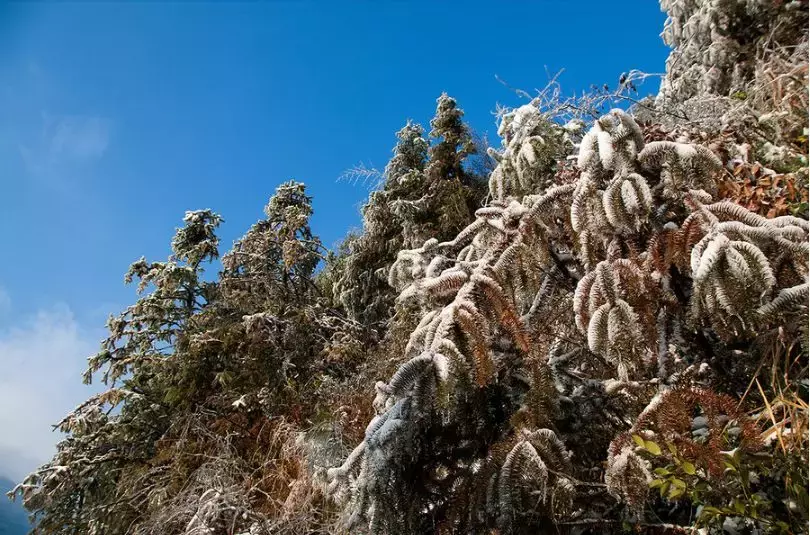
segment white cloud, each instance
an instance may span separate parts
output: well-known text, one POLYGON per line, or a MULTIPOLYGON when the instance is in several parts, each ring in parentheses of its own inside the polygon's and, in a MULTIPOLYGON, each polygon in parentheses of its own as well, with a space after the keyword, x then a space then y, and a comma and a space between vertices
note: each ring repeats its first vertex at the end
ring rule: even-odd
POLYGON ((63 157, 78 161, 84 161, 93 160, 101 157, 108 147, 110 132, 110 121, 101 117, 87 116, 65 116, 50 118, 45 115, 45 131, 43 135, 50 142, 49 151, 52 156, 63 157))
POLYGON ((95 345, 86 332, 81 329, 70 309, 65 305, 59 305, 41 311, 19 324, 0 331, 0 431, 0 474, 18 480, 38 465, 48 460, 55 450, 54 446, 61 436, 50 427, 95 390, 81 384, 81 375, 86 365, 86 358, 92 351, 95 345))
POLYGON ((112 122, 104 117, 89 115, 52 115, 42 111, 41 118, 41 126, 36 134, 26 137, 25 141, 18 144, 18 149, 29 173, 35 176, 47 178, 64 178, 62 175, 82 166, 96 161, 103 157, 109 146, 112 132, 112 122))

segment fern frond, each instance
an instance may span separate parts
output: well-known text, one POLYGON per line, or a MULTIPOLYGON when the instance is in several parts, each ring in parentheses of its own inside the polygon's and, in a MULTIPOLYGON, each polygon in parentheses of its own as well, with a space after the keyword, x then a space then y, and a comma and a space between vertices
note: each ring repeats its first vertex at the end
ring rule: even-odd
POLYGON ((765 317, 771 317, 799 307, 806 307, 808 304, 808 283, 802 284, 781 290, 775 299, 759 308, 758 313, 765 317))
POLYGON ((490 380, 493 375, 494 367, 491 359, 489 353, 485 328, 486 324, 482 324, 467 310, 463 308, 456 308, 456 318, 460 327, 468 342, 468 346, 472 351, 475 364, 474 370, 474 374, 476 382, 479 386, 485 386, 490 380))
POLYGON ((399 367, 388 383, 393 395, 400 396, 404 396, 416 383, 422 375, 433 367, 433 355, 429 353, 425 353, 411 359, 399 367))
POLYGON ((591 294, 593 285, 596 279, 596 271, 591 271, 581 278, 576 287, 573 298, 573 308, 575 316, 575 321, 579 330, 584 333, 588 324, 589 312, 585 305, 591 294))
POLYGON ((608 320, 611 307, 610 303, 603 303, 595 312, 592 316, 589 323, 587 332, 588 346, 591 351, 598 354, 602 354, 606 351, 608 340, 608 320))

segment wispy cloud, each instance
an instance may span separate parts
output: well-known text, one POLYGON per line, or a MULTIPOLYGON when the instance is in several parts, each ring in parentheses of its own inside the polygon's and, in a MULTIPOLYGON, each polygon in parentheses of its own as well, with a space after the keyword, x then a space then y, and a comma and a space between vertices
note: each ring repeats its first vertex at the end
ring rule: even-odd
POLYGON ((110 128, 110 121, 101 117, 85 116, 66 116, 56 118, 47 127, 44 134, 50 142, 49 149, 52 156, 65 157, 78 161, 93 160, 102 157, 109 144, 110 128))
POLYGON ((61 304, 40 311, 16 325, 0 331, 0 445, 0 474, 18 480, 38 465, 48 460, 55 451, 54 447, 60 436, 50 427, 74 407, 91 394, 91 389, 81 384, 81 374, 86 364, 86 358, 94 346, 88 333, 82 329, 68 306, 61 304))
POLYGON ((52 115, 42 111, 40 133, 25 142, 19 143, 18 148, 28 170, 32 175, 49 177, 67 172, 73 167, 90 163, 102 158, 111 143, 112 123, 108 118, 90 115, 52 115))

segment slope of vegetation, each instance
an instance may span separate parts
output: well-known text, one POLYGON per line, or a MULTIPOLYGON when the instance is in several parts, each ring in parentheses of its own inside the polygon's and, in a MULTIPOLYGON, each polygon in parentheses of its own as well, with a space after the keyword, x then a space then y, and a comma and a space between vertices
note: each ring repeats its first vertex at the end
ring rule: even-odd
POLYGON ((134 534, 494 533, 712 532, 807 533, 808 437, 807 2, 661 0, 670 17, 663 36, 674 47, 658 99, 635 102, 628 112, 610 105, 630 99, 633 74, 612 94, 563 101, 551 90, 500 117, 501 148, 485 152, 475 143, 456 100, 442 94, 429 133, 410 121, 398 133, 393 155, 363 210, 364 226, 336 251, 327 251, 310 229, 311 202, 302 183, 280 185, 259 221, 221 258, 222 270, 212 283, 202 271, 219 257, 218 215, 206 210, 187 213, 166 262, 136 261, 125 278, 138 284, 139 300, 108 322, 109 336, 91 362, 85 380, 101 379, 110 388, 79 406, 58 425, 67 435, 54 458, 15 488, 43 533, 134 534))

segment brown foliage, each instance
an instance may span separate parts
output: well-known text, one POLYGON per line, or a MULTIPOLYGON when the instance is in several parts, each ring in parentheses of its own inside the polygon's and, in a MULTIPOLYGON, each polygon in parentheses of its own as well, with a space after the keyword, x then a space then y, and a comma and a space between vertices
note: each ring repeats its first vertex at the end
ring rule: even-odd
POLYGON ((769 170, 759 163, 738 162, 719 184, 718 192, 721 199, 728 199, 745 207, 749 210, 769 218, 793 214, 800 204, 808 202, 808 193, 807 180, 794 173, 779 174, 769 170))
POLYGON ((610 446, 611 455, 617 455, 621 448, 632 443, 632 434, 646 437, 651 434, 656 439, 672 445, 682 458, 704 468, 716 478, 723 474, 723 451, 736 447, 748 452, 756 451, 762 447, 759 431, 755 422, 739 409, 737 401, 727 395, 716 393, 708 389, 695 387, 679 387, 663 393, 641 413, 630 431, 619 436, 610 446), (694 417, 702 417, 706 419, 708 435, 704 440, 697 440, 692 433, 694 417), (731 439, 726 431, 733 426, 741 430, 737 439, 731 439))

